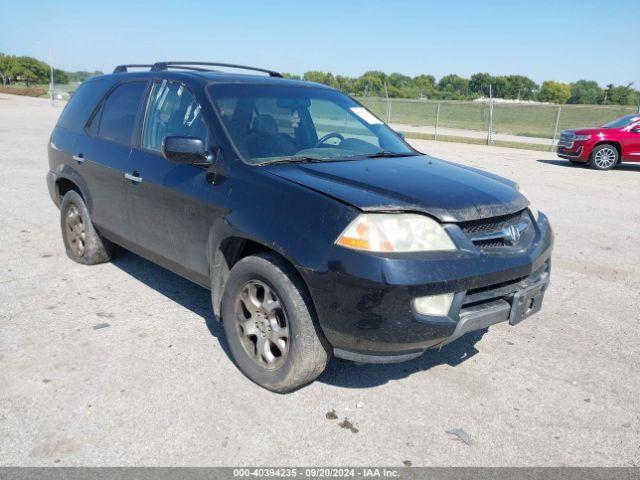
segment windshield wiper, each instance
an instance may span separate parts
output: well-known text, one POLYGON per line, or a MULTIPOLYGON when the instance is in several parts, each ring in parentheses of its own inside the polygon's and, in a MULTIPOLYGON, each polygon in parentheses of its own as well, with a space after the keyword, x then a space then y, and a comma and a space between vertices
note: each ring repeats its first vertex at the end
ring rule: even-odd
POLYGON ((263 166, 276 164, 299 163, 313 163, 322 162, 331 159, 327 158, 318 157, 302 156, 296 156, 292 157, 289 157, 276 160, 266 161, 259 163, 253 165, 258 166, 263 166))
POLYGON ((414 156, 415 154, 416 153, 404 152, 406 153, 401 153, 386 151, 381 151, 374 153, 365 155, 366 158, 393 158, 410 156, 414 156))

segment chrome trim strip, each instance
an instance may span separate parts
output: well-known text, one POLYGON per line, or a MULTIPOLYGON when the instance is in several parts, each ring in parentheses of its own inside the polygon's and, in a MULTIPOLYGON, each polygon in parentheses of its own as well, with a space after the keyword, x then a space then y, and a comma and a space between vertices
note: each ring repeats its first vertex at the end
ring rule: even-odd
POLYGON ((514 225, 510 225, 502 229, 502 230, 490 233, 481 234, 477 234, 469 237, 472 242, 492 240, 499 239, 507 239, 511 241, 511 237, 508 233, 508 229, 512 226, 516 228, 519 234, 521 234, 531 225, 531 221, 524 221, 514 225))

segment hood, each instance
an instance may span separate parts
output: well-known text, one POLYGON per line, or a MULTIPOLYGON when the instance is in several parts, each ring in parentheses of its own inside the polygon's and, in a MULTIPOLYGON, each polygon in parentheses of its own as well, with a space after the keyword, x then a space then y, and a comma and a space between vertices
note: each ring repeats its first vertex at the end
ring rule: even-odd
POLYGON ((570 133, 578 135, 595 135, 600 133, 607 128, 604 127, 584 127, 580 128, 566 129, 561 133, 570 133))
POLYGON ((514 213, 526 207, 529 203, 516 189, 515 183, 498 176, 480 170, 451 163, 424 155, 410 157, 369 159, 348 161, 282 164, 263 167, 270 173, 337 199, 365 211, 388 211, 401 210, 427 213, 443 222, 459 222, 514 213))

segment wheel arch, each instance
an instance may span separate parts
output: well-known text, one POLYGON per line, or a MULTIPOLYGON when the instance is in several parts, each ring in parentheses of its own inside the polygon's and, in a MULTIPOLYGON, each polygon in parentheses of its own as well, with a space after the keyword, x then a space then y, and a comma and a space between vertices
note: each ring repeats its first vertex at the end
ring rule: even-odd
POLYGON ((78 185, 74 182, 66 177, 62 177, 57 179, 55 183, 56 187, 57 202, 59 206, 60 205, 65 194, 70 191, 76 191, 82 198, 86 203, 85 197, 82 191, 78 185))
POLYGON ((622 162, 623 152, 621 143, 615 140, 608 140, 604 139, 599 141, 595 143, 592 149, 590 156, 593 155, 594 150, 599 146, 607 144, 608 145, 610 145, 616 149, 618 153, 618 164, 622 162))
POLYGON ((90 213, 92 212, 92 199, 88 188, 82 177, 72 168, 67 165, 62 165, 54 172, 55 178, 55 192, 57 196, 57 203, 59 206, 65 193, 67 193, 70 189, 76 191, 83 199, 90 213))
POLYGON ((305 287, 315 310, 315 305, 309 287, 295 262, 290 258, 279 248, 275 244, 269 245, 263 242, 237 232, 220 236, 210 236, 209 258, 210 270, 210 286, 213 312, 216 319, 221 322, 221 301, 229 274, 234 265, 243 258, 259 253, 272 253, 278 256, 288 263, 297 274, 305 287))

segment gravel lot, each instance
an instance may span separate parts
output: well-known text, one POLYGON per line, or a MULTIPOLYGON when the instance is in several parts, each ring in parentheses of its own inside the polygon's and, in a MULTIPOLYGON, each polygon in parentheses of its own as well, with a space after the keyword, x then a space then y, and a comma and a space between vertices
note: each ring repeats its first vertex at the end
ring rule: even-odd
POLYGON ((472 334, 409 363, 387 366, 360 366, 335 359, 318 382, 284 397, 266 391, 249 382, 229 361, 221 327, 212 320, 208 292, 125 251, 111 263, 87 268, 66 259, 60 235, 58 212, 48 196, 45 182, 47 137, 61 109, 43 100, 0 95, 0 206, 2 210, 0 264, 0 465, 404 465, 597 465, 640 465, 640 332, 640 165, 603 173, 572 166, 546 153, 445 143, 416 142, 419 148, 436 156, 490 170, 518 181, 536 206, 550 215, 556 234, 552 284, 541 313, 516 327, 499 324, 483 334, 472 334), (470 437, 470 445, 445 432, 461 427, 470 437))

